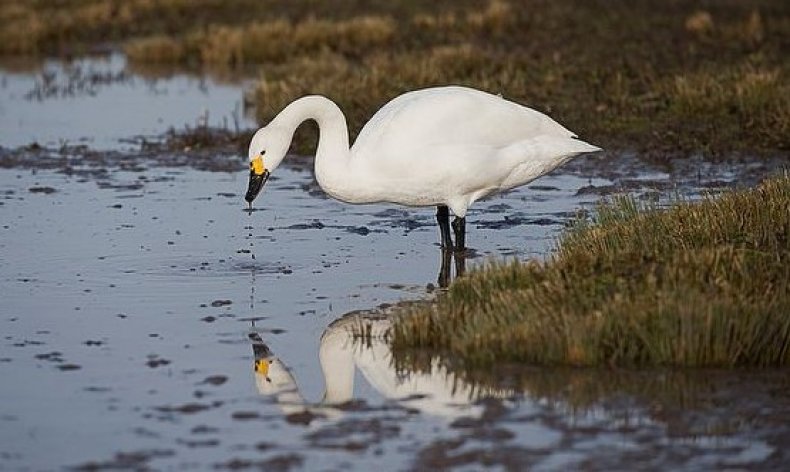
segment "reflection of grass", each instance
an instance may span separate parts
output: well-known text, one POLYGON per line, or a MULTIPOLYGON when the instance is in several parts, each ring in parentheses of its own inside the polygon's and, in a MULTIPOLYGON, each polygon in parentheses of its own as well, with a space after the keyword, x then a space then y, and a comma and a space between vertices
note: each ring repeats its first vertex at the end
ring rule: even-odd
POLYGON ((771 392, 784 391, 790 386, 788 376, 776 371, 730 371, 699 369, 649 369, 645 370, 505 367, 494 369, 459 370, 457 380, 464 385, 469 385, 483 397, 487 395, 516 397, 522 396, 548 403, 573 417, 579 415, 582 419, 589 411, 599 415, 602 410, 618 416, 624 415, 634 419, 644 415, 666 425, 668 434, 673 437, 730 435, 754 426, 756 421, 768 420, 768 416, 757 414, 758 410, 765 408, 765 403, 756 399, 771 392))
POLYGON ((121 42, 133 61, 231 68, 262 63, 262 78, 252 94, 261 121, 266 121, 286 103, 305 93, 322 93, 338 101, 348 113, 352 133, 385 101, 407 90, 436 84, 461 83, 483 88, 547 111, 590 141, 608 148, 636 147, 656 153, 701 151, 708 155, 722 152, 775 153, 790 150, 790 66, 785 56, 790 43, 790 4, 783 0, 725 0, 708 3, 703 11, 681 2, 657 0, 586 1, 572 0, 521 2, 497 0, 418 2, 353 1, 339 2, 230 0, 163 0, 28 2, 0 1, 0 53, 34 53, 78 50, 101 41, 121 42))
POLYGON ((698 203, 678 203, 666 211, 647 211, 627 197, 599 208, 595 222, 582 221, 563 236, 556 256, 547 263, 530 262, 491 267, 457 281, 442 298, 401 318, 394 331, 394 348, 431 348, 471 365, 488 365, 500 361, 582 365, 777 366, 790 363, 790 175, 769 180, 753 190, 734 192, 698 203))

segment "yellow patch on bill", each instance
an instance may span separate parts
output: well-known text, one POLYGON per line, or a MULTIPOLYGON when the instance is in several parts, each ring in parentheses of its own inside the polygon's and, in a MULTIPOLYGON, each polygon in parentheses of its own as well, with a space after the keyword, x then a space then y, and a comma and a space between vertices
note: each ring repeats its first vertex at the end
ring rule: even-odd
POLYGON ((253 159, 250 164, 251 168, 251 169, 255 174, 256 175, 261 175, 263 174, 265 169, 264 166, 262 157, 260 155, 253 159))
POLYGON ((260 360, 255 360, 254 367, 255 372, 264 376, 268 375, 269 365, 269 361, 264 359, 258 359, 260 360))

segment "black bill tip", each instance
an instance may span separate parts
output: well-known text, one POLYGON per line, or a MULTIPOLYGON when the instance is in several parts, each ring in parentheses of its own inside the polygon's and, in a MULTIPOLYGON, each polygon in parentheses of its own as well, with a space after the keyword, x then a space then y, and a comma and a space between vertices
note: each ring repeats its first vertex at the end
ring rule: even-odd
POLYGON ((250 172, 250 176, 247 191, 245 195, 245 199, 250 205, 260 192, 263 186, 268 179, 270 174, 268 170, 264 170, 264 172, 259 175, 254 172, 250 172))

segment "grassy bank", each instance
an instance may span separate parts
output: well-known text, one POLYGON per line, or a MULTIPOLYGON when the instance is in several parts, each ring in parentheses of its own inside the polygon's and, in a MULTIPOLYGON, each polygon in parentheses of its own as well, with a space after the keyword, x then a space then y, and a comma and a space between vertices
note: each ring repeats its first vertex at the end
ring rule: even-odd
POLYGON ((663 156, 680 153, 729 154, 786 154, 790 148, 790 65, 785 56, 790 47, 790 4, 781 0, 726 0, 696 4, 658 0, 574 0, 517 2, 512 0, 327 2, 271 0, 263 2, 251 0, 147 0, 113 1, 81 0, 14 2, 0 0, 0 53, 46 54, 85 51, 99 43, 121 44, 133 61, 232 70, 255 64, 261 71, 259 83, 250 94, 261 122, 266 122, 289 101, 308 93, 320 93, 335 99, 347 113, 353 135, 385 101, 410 89, 454 82, 489 90, 547 112, 589 140, 607 149, 630 148, 663 156))
POLYGON ((467 366, 490 366, 508 361, 544 365, 695 366, 787 366, 790 362, 790 175, 769 179, 756 189, 734 192, 695 203, 677 203, 664 212, 644 209, 627 197, 599 208, 595 221, 582 221, 562 237, 556 255, 546 263, 532 262, 493 266, 459 280, 438 301, 409 310, 394 327, 394 351, 402 354, 414 348, 436 351, 467 366))

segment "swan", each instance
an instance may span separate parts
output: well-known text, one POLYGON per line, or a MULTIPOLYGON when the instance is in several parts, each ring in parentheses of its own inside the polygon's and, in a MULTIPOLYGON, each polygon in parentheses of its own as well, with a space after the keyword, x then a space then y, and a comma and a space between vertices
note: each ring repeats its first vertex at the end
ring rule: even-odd
POLYGON ((296 415, 307 411, 332 420, 342 418, 343 405, 354 399, 355 373, 359 372, 372 388, 386 398, 406 407, 435 416, 450 419, 463 416, 480 417, 484 409, 476 400, 489 397, 506 398, 516 393, 506 388, 500 391, 488 390, 484 392, 454 375, 435 358, 428 368, 419 372, 405 372, 396 369, 388 338, 391 322, 389 317, 352 312, 332 322, 320 336, 319 361, 325 387, 324 394, 319 402, 311 403, 305 400, 291 371, 279 357, 275 356, 257 332, 250 333, 255 358, 253 367, 255 384, 259 394, 273 399, 285 415, 296 415), (365 332, 364 340, 359 339, 359 331, 365 332))
POLYGON ((305 120, 314 120, 320 129, 314 165, 317 182, 330 197, 352 204, 388 202, 413 207, 436 206, 442 248, 463 252, 465 248, 465 216, 470 205, 483 197, 526 184, 558 167, 579 154, 600 151, 598 147, 577 139, 575 134, 544 114, 493 94, 460 86, 444 86, 411 91, 394 98, 377 111, 362 129, 353 145, 349 148, 349 138, 345 116, 333 100, 317 95, 305 96, 290 103, 268 124, 255 132, 249 146, 250 177, 245 199, 250 206, 271 174, 278 167, 288 151, 295 130, 305 120), (450 234, 449 211, 455 215, 452 225, 455 238, 454 245, 450 234))

